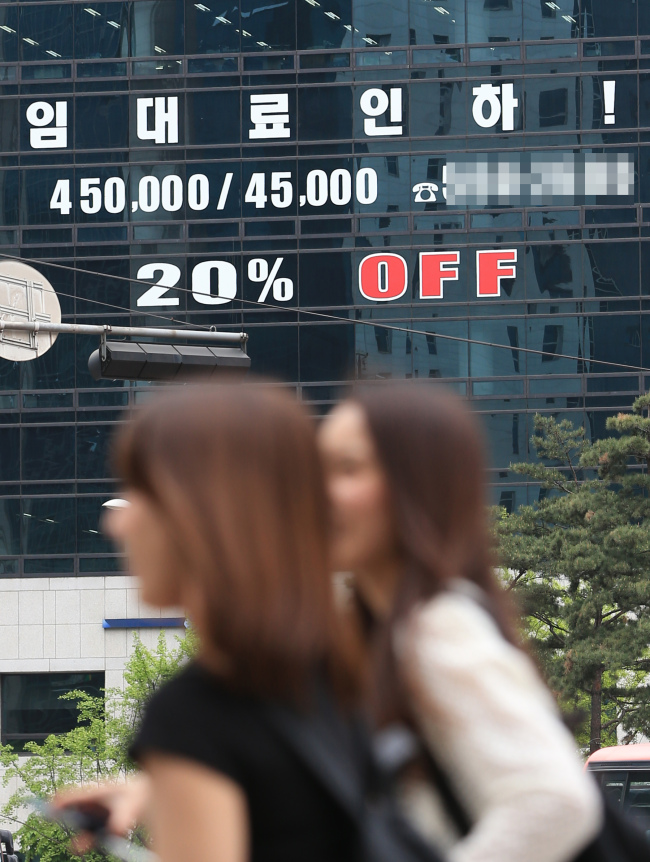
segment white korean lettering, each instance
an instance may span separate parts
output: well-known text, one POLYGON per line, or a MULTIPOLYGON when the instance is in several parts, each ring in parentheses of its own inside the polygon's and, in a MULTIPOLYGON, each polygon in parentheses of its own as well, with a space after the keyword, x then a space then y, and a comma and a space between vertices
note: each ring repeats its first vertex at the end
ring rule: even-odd
POLYGON ((67 124, 67 103, 63 101, 57 101, 53 104, 43 101, 39 101, 30 104, 26 110, 26 118, 31 127, 36 127, 30 129, 30 146, 35 149, 58 148, 66 148, 68 143, 67 124))
POLYGON ((179 136, 178 131, 179 126, 178 113, 178 96, 168 97, 145 97, 137 99, 136 107, 137 121, 137 136, 139 140, 152 140, 158 144, 173 144, 178 143, 179 136), (151 113, 153 113, 153 127, 150 126, 151 113))
POLYGON ((483 128, 493 128, 501 118, 502 131, 513 131, 515 127, 514 122, 514 110, 519 104, 518 99, 514 98, 514 86, 511 82, 502 85, 482 84, 472 89, 474 100, 472 107, 472 115, 477 125, 483 128), (486 117, 485 113, 486 104, 490 112, 486 117))
POLYGON ((379 88, 370 88, 362 93, 360 97, 360 108, 366 116, 364 120, 364 133, 369 136, 394 136, 403 134, 402 120, 403 116, 402 107, 402 88, 390 88, 389 93, 379 88), (390 125, 377 126, 377 118, 385 116, 387 111, 390 125))
POLYGON ((250 94, 250 120, 253 125, 248 134, 249 139, 273 139, 290 137, 291 131, 289 125, 289 103, 288 94, 250 94))

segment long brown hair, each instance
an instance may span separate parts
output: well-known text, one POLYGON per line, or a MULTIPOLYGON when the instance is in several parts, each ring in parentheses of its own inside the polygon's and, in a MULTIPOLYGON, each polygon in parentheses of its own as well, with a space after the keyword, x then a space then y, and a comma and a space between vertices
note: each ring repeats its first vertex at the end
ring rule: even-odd
POLYGON ((396 712, 404 694, 391 647, 394 627, 420 602, 430 598, 447 587, 452 579, 462 578, 480 587, 486 604, 506 638, 513 643, 519 643, 508 597, 498 583, 493 570, 489 528, 482 438, 475 419, 461 400, 440 385, 388 384, 359 388, 352 398, 363 410, 382 468, 386 475, 404 570, 397 588, 392 614, 378 646, 381 684, 378 694, 378 711, 385 719, 396 712))
POLYGON ((118 438, 115 463, 126 485, 145 494, 156 507, 176 554, 169 566, 179 567, 175 577, 193 579, 202 597, 207 630, 206 647, 227 658, 229 683, 243 691, 265 697, 299 699, 305 695, 318 667, 327 668, 339 693, 350 695, 355 683, 354 667, 341 639, 334 607, 327 549, 327 508, 312 419, 286 391, 268 385, 238 384, 207 384, 168 390, 148 404, 118 438))

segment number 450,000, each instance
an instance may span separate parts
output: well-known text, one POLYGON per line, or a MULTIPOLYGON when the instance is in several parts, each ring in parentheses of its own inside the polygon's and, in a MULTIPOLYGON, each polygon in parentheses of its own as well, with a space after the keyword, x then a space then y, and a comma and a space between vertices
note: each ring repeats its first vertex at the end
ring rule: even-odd
MULTIPOLYGON (((162 204, 163 211, 172 212, 178 211, 183 205, 185 198, 190 209, 197 211, 205 210, 209 206, 210 192, 210 182, 205 174, 192 174, 187 181, 187 191, 186 196, 182 179, 175 175, 167 175, 161 180, 155 176, 142 176, 138 184, 138 198, 131 203, 132 211, 139 209, 146 213, 156 212, 162 204)), ((126 183, 122 177, 111 177, 106 180, 102 189, 100 177, 80 179, 79 206, 83 213, 94 214, 103 210, 111 214, 122 213, 126 206, 126 183)), ((57 180, 50 202, 50 209, 57 209, 64 215, 69 215, 72 209, 69 179, 57 180)), ((232 174, 227 174, 217 208, 223 210, 229 186, 232 179, 232 174)))

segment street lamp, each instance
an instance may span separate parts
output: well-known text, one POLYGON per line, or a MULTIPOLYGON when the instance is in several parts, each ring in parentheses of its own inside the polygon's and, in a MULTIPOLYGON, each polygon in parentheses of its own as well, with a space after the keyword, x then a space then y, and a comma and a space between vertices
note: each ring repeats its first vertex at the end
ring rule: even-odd
POLYGON ((115 498, 102 503, 102 507, 111 510, 116 510, 128 508, 130 505, 130 501, 118 498, 115 498))

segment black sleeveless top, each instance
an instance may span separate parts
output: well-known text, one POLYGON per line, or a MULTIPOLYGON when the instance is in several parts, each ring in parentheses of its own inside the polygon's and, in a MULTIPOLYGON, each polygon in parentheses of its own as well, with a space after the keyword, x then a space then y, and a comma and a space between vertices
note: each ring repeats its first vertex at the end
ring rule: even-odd
POLYGON ((138 761, 147 753, 156 751, 189 759, 210 768, 234 781, 244 792, 248 808, 252 862, 354 862, 357 858, 355 825, 336 801, 276 732, 266 715, 261 700, 232 691, 220 680, 194 662, 152 696, 130 752, 138 761))

